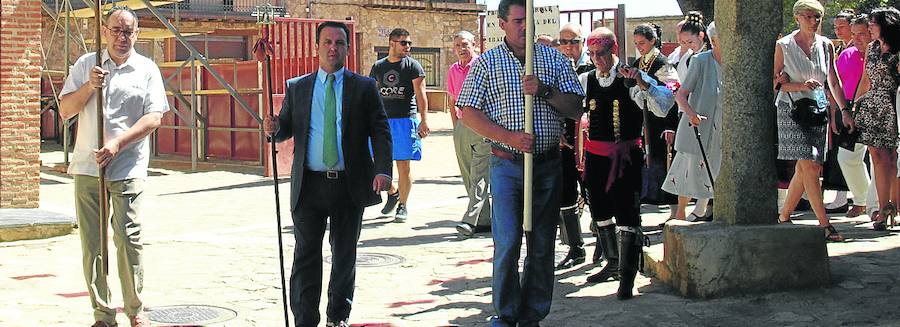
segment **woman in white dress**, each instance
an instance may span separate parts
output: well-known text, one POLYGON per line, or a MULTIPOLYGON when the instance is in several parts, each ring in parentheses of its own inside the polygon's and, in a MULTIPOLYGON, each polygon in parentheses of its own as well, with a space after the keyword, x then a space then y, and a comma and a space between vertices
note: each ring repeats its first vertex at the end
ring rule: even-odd
POLYGON ((679 66, 685 65, 685 72, 681 81, 681 87, 676 94, 676 100, 680 109, 683 113, 679 122, 675 142, 676 154, 662 188, 666 192, 678 195, 678 207, 673 211, 675 219, 686 220, 685 210, 691 198, 698 200, 694 210, 690 215, 690 221, 711 220, 711 212, 707 212, 709 199, 713 196, 712 184, 696 136, 694 128, 699 129, 711 171, 714 178, 718 173, 721 161, 721 135, 722 113, 721 100, 717 97, 721 83, 721 73, 719 65, 721 58, 721 51, 714 46, 712 51, 705 51, 707 35, 711 36, 715 45, 718 41, 713 23, 709 28, 709 33, 706 33, 702 15, 698 12, 692 10, 687 16, 679 36, 681 42, 693 55, 681 59, 679 66))

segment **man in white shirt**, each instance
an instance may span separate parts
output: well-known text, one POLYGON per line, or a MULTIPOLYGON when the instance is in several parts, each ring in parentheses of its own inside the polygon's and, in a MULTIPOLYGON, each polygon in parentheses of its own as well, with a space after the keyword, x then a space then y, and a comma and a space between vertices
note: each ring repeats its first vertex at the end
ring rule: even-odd
POLYGON ((124 310, 132 326, 150 326, 139 297, 143 286, 141 228, 143 180, 147 175, 150 153, 148 135, 160 125, 162 116, 169 108, 160 72, 154 61, 135 52, 133 47, 139 30, 136 14, 128 7, 113 7, 109 11, 103 31, 108 46, 102 53, 102 66, 95 66, 97 53, 89 53, 83 56, 73 65, 60 96, 60 115, 66 119, 78 115, 81 121, 78 125, 78 135, 68 173, 74 176, 77 216, 82 247, 84 275, 94 311, 95 327, 116 327, 116 309, 111 306, 111 293, 105 277, 101 272, 100 250, 101 246, 100 234, 99 167, 106 167, 106 185, 112 210, 111 218, 115 244, 118 248, 116 261, 124 300, 124 310), (96 92, 103 93, 104 144, 98 146, 96 92))

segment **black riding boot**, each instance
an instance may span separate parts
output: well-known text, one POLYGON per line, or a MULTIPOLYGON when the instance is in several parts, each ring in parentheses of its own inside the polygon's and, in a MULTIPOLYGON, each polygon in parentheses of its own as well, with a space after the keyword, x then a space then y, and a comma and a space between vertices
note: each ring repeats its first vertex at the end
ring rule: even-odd
POLYGON ((595 243, 595 247, 592 256, 592 262, 596 265, 600 265, 605 258, 603 254, 603 247, 602 243, 599 239, 598 232, 597 233, 598 228, 596 222, 592 221, 590 225, 590 231, 597 241, 595 243))
POLYGON ((598 227, 597 230, 598 237, 597 242, 598 247, 602 247, 603 256, 606 258, 607 264, 603 267, 601 271, 587 278, 587 282, 594 283, 604 282, 612 279, 614 280, 619 279, 619 254, 616 237, 615 225, 606 225, 608 226, 598 227))
POLYGON ((620 230, 619 235, 619 246, 620 256, 618 264, 621 277, 617 295, 618 299, 623 300, 627 300, 633 297, 634 280, 639 269, 641 269, 642 254, 644 242, 644 237, 638 228, 630 227, 629 230, 620 230))
POLYGON ((570 268, 585 262, 586 252, 584 249, 584 242, 582 238, 577 208, 564 209, 560 211, 561 222, 560 227, 561 232, 566 236, 565 240, 569 247, 569 251, 565 258, 556 266, 556 270, 570 268))

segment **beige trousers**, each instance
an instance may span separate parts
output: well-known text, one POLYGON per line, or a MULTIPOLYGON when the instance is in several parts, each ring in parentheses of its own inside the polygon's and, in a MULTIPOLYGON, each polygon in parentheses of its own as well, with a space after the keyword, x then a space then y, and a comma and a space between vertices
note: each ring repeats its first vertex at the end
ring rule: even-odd
MULTIPOLYGON (((143 311, 143 304, 139 297, 143 286, 141 227, 139 217, 143 188, 143 179, 129 179, 118 181, 107 181, 108 195, 111 211, 111 222, 118 274, 121 284, 126 315, 132 317, 143 311)), ((75 185, 76 211, 83 256, 83 271, 94 313, 95 320, 115 323, 116 309, 110 305, 112 295, 102 271, 100 256, 100 231, 98 181, 96 177, 81 175, 74 175, 75 185)))

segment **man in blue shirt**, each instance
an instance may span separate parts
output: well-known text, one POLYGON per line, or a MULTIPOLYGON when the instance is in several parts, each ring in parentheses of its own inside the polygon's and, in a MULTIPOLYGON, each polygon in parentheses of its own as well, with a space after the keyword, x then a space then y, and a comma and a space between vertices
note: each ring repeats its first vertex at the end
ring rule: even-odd
POLYGON ((290 303, 297 326, 317 326, 320 320, 319 302, 322 291, 322 243, 327 219, 331 235, 332 269, 328 291, 327 326, 347 326, 354 292, 356 251, 364 208, 379 203, 381 199, 377 192, 390 188, 391 176, 391 138, 380 96, 373 80, 346 70, 344 64, 349 48, 347 25, 336 22, 325 22, 316 29, 316 41, 320 67, 316 73, 288 80, 283 105, 279 116, 265 119, 264 129, 277 143, 294 137, 294 153, 291 190, 291 208, 296 245, 290 281, 290 303), (370 138, 374 155, 374 161, 368 145, 370 138))

